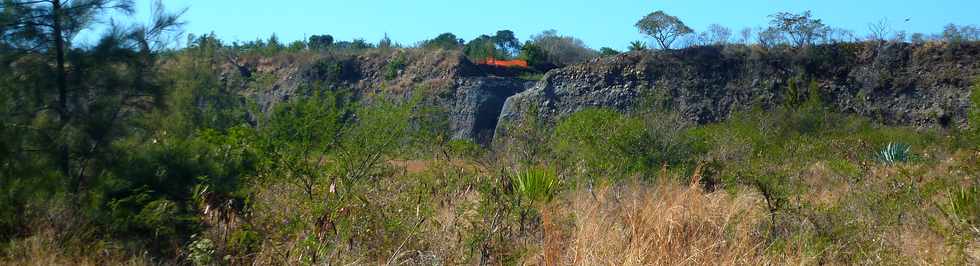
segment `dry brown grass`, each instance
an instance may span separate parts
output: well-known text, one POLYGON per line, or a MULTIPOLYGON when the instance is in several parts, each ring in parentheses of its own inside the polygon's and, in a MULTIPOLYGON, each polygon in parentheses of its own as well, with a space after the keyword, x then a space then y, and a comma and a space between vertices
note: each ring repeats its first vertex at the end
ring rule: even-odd
MULTIPOLYGON (((372 203, 372 209, 398 221, 423 221, 392 232, 367 222, 355 232, 355 246, 334 236, 324 237, 322 245, 309 245, 308 236, 333 232, 320 226, 310 204, 303 204, 304 193, 289 183, 264 184, 255 194, 252 215, 236 219, 248 219, 251 229, 264 233, 257 249, 230 264, 274 265, 307 263, 316 255, 318 263, 422 265, 497 264, 554 265, 767 265, 852 264, 975 265, 980 257, 980 241, 964 236, 965 247, 955 246, 956 237, 936 207, 945 202, 946 192, 908 194, 916 200, 901 203, 902 219, 889 211, 887 203, 903 194, 893 185, 900 181, 926 188, 926 183, 946 178, 950 184, 966 185, 974 172, 962 170, 976 160, 959 158, 930 165, 872 166, 857 181, 836 173, 826 162, 814 162, 798 173, 807 191, 793 198, 793 210, 782 212, 772 225, 763 199, 752 187, 741 187, 726 191, 706 192, 699 186, 700 170, 689 178, 674 176, 663 168, 656 184, 636 181, 600 186, 593 191, 580 186, 563 192, 550 204, 539 206, 540 217, 518 222, 514 213, 508 218, 503 209, 483 209, 509 203, 486 197, 474 184, 492 177, 482 168, 459 161, 391 161, 390 177, 374 181, 363 193, 372 203), (301 221, 309 221, 290 231, 288 226, 301 221)), ((111 242, 65 242, 63 232, 74 230, 61 219, 48 218, 31 230, 35 234, 0 245, 0 265, 142 265, 160 263, 146 256, 133 256, 111 242)), ((232 227, 242 225, 203 215, 210 228, 199 234, 223 244, 232 227)), ((178 257, 168 263, 186 263, 186 257, 178 257)), ((65 217, 61 212, 54 211, 45 217, 65 217)), ((381 216, 357 216, 382 221, 381 216)))
POLYGON ((574 217, 574 225, 565 244, 564 259, 566 263, 580 265, 686 265, 719 264, 758 265, 767 262, 762 253, 764 240, 753 233, 756 225, 766 222, 766 215, 758 196, 748 193, 740 193, 735 196, 724 192, 706 193, 696 186, 690 186, 673 183, 663 183, 653 186, 638 184, 602 188, 595 191, 595 197, 587 190, 574 191, 564 211, 574 217))
POLYGON ((59 238, 53 230, 45 230, 26 238, 20 239, 7 243, 7 252, 0 257, 0 265, 36 266, 61 265, 80 265, 84 266, 93 265, 152 265, 152 259, 146 256, 128 256, 109 248, 102 248, 98 254, 75 254, 78 252, 70 252, 62 248, 65 244, 59 238))

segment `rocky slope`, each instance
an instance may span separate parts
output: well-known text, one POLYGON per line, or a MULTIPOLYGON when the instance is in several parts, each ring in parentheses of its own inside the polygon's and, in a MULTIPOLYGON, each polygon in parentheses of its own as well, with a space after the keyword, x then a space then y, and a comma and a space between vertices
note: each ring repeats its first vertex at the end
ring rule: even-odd
POLYGON ((862 115, 884 123, 925 127, 946 126, 965 127, 971 86, 980 69, 980 45, 931 43, 922 44, 866 43, 821 46, 806 50, 786 49, 766 49, 734 45, 723 47, 701 47, 665 52, 638 52, 598 58, 579 64, 550 71, 539 82, 529 82, 515 77, 517 73, 503 73, 472 64, 457 51, 411 49, 393 49, 354 54, 310 53, 289 53, 271 57, 240 58, 226 67, 222 79, 255 100, 264 111, 296 94, 298 88, 314 84, 350 89, 358 95, 380 94, 392 97, 409 97, 420 92, 427 102, 445 109, 454 138, 475 140, 486 144, 496 135, 507 135, 502 126, 520 121, 533 107, 541 120, 551 123, 578 110, 588 107, 607 107, 626 112, 650 107, 652 103, 668 107, 694 122, 705 123, 723 120, 736 111, 759 107, 767 109, 807 98, 812 86, 825 106, 840 111, 862 115))
MULTIPOLYGON (((766 50, 741 46, 691 48, 677 51, 652 53, 640 52, 594 59, 586 63, 551 71, 534 87, 507 100, 497 125, 506 125, 519 121, 529 108, 538 108, 537 116, 547 122, 553 122, 578 110, 591 106, 607 107, 628 112, 652 103, 665 104, 693 122, 705 123, 723 120, 735 111, 759 107, 767 109, 783 104, 794 97, 798 101, 805 99, 812 85, 825 105, 839 111, 858 114, 885 123, 922 127, 945 126, 965 127, 971 86, 980 69, 980 44, 952 45, 935 43, 921 44, 877 44, 847 44, 822 46, 803 52, 788 50, 766 50), (797 93, 793 95, 790 83, 794 83, 797 93)), ((496 133, 507 134, 501 126, 496 133)))
POLYGON ((237 88, 255 101, 263 112, 267 112, 278 103, 296 96, 302 86, 326 86, 335 89, 348 89, 358 97, 375 94, 405 98, 421 93, 426 103, 438 106, 446 112, 453 138, 477 140, 482 143, 488 143, 493 134, 502 106, 507 98, 530 87, 532 83, 515 77, 518 73, 502 69, 487 68, 475 65, 466 60, 459 51, 406 49, 393 49, 384 51, 373 51, 360 54, 308 53, 282 54, 271 57, 238 58, 226 66, 222 76, 225 83, 237 88))

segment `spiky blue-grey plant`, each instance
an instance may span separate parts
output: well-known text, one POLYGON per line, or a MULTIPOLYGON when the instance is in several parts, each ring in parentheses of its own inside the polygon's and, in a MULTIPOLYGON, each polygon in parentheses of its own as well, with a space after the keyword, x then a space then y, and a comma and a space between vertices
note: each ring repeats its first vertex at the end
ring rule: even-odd
POLYGON ((876 153, 876 159, 881 162, 887 164, 893 164, 903 162, 907 162, 910 157, 911 146, 907 144, 901 143, 890 143, 881 150, 876 153))

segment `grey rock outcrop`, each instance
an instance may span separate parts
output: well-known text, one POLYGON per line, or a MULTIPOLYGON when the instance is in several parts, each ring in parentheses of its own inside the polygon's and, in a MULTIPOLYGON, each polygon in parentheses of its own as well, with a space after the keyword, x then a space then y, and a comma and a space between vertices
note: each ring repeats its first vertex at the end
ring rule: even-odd
POLYGON ((627 112, 649 108, 653 103, 671 109, 692 122, 707 123, 722 121, 738 111, 756 108, 767 110, 786 104, 788 100, 808 97, 807 90, 814 85, 824 105, 833 110, 865 116, 881 123, 919 127, 965 127, 971 87, 980 72, 980 43, 952 44, 933 42, 922 44, 890 43, 873 43, 825 45, 803 50, 789 49, 767 49, 736 45, 721 47, 700 47, 664 52, 636 52, 598 58, 582 63, 550 71, 538 82, 530 83, 514 77, 520 74, 485 68, 471 63, 458 51, 414 49, 399 49, 354 55, 320 54, 297 56, 288 54, 269 57, 244 58, 227 67, 220 78, 228 87, 257 102, 261 111, 267 111, 277 103, 296 96, 297 88, 311 84, 350 89, 356 95, 383 95, 387 97, 410 97, 417 92, 423 93, 427 104, 437 105, 446 112, 453 139, 473 139, 482 144, 506 134, 502 126, 520 121, 533 108, 540 121, 551 123, 586 107, 605 107, 627 112), (791 94, 790 84, 794 84, 803 93, 791 94), (403 62, 396 72, 391 71, 392 62, 403 62))
POLYGON ((530 108, 537 108, 537 117, 547 123, 553 123, 565 116, 587 107, 605 107, 626 112, 648 107, 651 102, 661 102, 687 119, 697 123, 706 123, 724 120, 734 112, 758 107, 769 109, 784 104, 790 97, 788 87, 792 81, 803 93, 802 98, 811 84, 815 86, 825 106, 838 111, 861 115, 883 123, 921 127, 950 126, 965 127, 971 86, 980 69, 980 44, 966 44, 955 46, 939 44, 883 44, 849 44, 818 47, 805 52, 760 50, 742 46, 691 48, 677 51, 652 53, 638 52, 596 59, 577 65, 551 71, 533 87, 508 99, 499 118, 497 134, 507 134, 502 126, 520 121, 530 108))
POLYGON ((448 108, 449 115, 450 129, 453 133, 453 139, 468 139, 475 140, 479 143, 489 143, 492 138, 501 111, 506 99, 526 89, 534 83, 515 78, 495 77, 469 77, 456 80, 455 88, 456 94, 450 108, 448 108))
POLYGON ((292 57, 287 54, 271 57, 245 59, 226 66, 221 78, 229 87, 234 87, 256 102, 261 112, 269 112, 278 103, 297 97, 301 87, 314 85, 337 89, 348 89, 357 97, 368 94, 397 98, 408 98, 417 93, 425 94, 423 102, 441 107, 446 113, 453 139, 467 139, 486 144, 490 141, 505 99, 528 88, 533 83, 517 78, 500 76, 515 76, 521 72, 511 69, 485 68, 471 63, 458 51, 405 49, 350 56, 323 54, 316 54, 309 57, 292 57), (405 63, 393 76, 389 69, 389 64, 396 60, 405 63))

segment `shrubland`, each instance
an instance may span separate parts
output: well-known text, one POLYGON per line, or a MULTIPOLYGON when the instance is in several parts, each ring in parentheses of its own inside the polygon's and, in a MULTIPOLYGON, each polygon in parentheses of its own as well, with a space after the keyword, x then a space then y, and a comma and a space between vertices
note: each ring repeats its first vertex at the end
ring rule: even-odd
MULTIPOLYGON (((89 49, 60 44, 48 49, 45 34, 59 29, 28 31, 0 38, 0 248, 0 264, 21 265, 185 264, 202 265, 280 264, 858 264, 978 264, 980 254, 980 85, 974 85, 966 127, 916 128, 884 124, 852 114, 838 112, 821 99, 816 87, 788 83, 785 104, 737 111, 722 121, 697 125, 670 107, 652 103, 625 113, 600 107, 583 108, 550 124, 535 119, 540 110, 532 105, 524 114, 529 118, 504 126, 510 134, 490 145, 450 139, 444 110, 432 102, 425 86, 400 94, 349 88, 347 59, 372 53, 391 54, 380 77, 385 82, 403 74, 407 59, 390 39, 376 46, 361 40, 337 41, 325 34, 285 46, 276 37, 243 44, 224 44, 212 35, 191 37, 188 46, 179 50, 152 49, 159 33, 176 25, 176 16, 162 13, 149 27, 118 28, 89 49), (254 75, 230 58, 282 58, 312 61, 319 82, 304 83, 277 104, 261 106, 251 94, 279 77, 254 75), (227 67, 243 71, 240 76, 225 76, 227 67)), ((521 47, 510 31, 501 31, 467 43, 448 32, 409 50, 420 53, 460 49, 472 57, 484 57, 483 47, 496 56, 525 58, 542 69, 580 62, 596 54, 579 40, 547 31, 521 47)), ((804 48, 738 44, 751 51, 792 53, 804 48)), ((796 36, 798 46, 808 46, 815 36, 782 32, 796 36)), ((947 34, 962 41, 969 30, 952 27, 947 34)), ((93 7, 112 9, 111 1, 91 1, 93 7)), ((673 26, 683 26, 678 19, 663 14, 673 26)), ((635 53, 648 52, 642 43, 635 43, 635 53)), ((58 17, 64 11, 38 9, 58 17)), ((821 23, 803 15, 811 27, 821 23)), ((780 14, 774 23, 794 15, 780 14)))
MULTIPOLYGON (((534 264, 875 263, 971 264, 978 260, 977 192, 980 154, 974 130, 925 130, 881 125, 860 117, 832 112, 812 101, 768 111, 747 110, 721 123, 698 125, 681 122, 676 114, 661 110, 625 114, 601 108, 585 109, 561 120, 551 131, 531 124, 520 125, 537 151, 526 154, 490 150, 464 141, 443 141, 419 119, 420 102, 414 99, 374 99, 370 103, 315 86, 303 90, 306 96, 283 103, 256 124, 179 130, 174 122, 160 128, 148 127, 146 137, 117 140, 119 166, 105 169, 81 203, 67 201, 66 196, 37 194, 29 201, 9 201, 5 223, 9 236, 3 246, 4 262, 15 264, 78 263, 307 264, 334 263, 375 264, 411 264, 530 263, 534 264), (890 152, 902 154, 886 161, 880 154, 890 152), (898 143, 908 148, 887 150, 898 143)), ((178 114, 168 114, 160 120, 177 119, 178 114)), ((44 187, 38 184, 18 183, 23 187, 44 187)))

